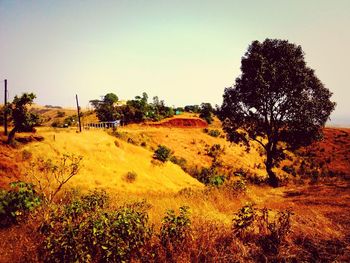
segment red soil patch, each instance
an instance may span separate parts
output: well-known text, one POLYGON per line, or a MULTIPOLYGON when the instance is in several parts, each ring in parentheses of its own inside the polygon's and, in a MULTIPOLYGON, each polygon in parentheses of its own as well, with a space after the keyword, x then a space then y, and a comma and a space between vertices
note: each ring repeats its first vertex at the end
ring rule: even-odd
POLYGON ((166 127, 185 128, 204 128, 208 126, 207 122, 199 118, 172 118, 174 119, 163 120, 165 121, 154 123, 149 123, 146 125, 157 127, 166 127))
POLYGON ((14 149, 7 145, 0 142, 0 188, 7 188, 9 183, 20 179, 20 164, 18 160, 18 150, 14 149))
POLYGON ((308 156, 316 163, 321 164, 328 168, 329 172, 335 175, 344 175, 350 178, 350 129, 342 128, 324 128, 324 138, 322 141, 313 143, 313 144, 305 149, 306 156, 308 156))

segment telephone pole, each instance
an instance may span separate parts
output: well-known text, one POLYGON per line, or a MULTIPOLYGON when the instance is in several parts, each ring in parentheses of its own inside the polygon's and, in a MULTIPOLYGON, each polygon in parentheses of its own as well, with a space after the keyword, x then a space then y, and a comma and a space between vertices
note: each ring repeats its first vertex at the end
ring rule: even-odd
POLYGON ((76 93, 76 99, 77 109, 78 117, 79 131, 81 132, 82 131, 81 126, 80 113, 80 109, 78 101, 78 96, 76 93))
POLYGON ((4 82, 4 133, 7 137, 8 134, 7 125, 7 97, 8 92, 7 91, 7 79, 5 79, 4 82))

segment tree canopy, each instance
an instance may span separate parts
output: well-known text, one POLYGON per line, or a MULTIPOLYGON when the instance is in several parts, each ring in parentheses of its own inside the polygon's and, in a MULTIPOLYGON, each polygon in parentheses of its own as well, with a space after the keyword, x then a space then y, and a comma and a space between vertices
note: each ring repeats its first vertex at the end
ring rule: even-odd
POLYGON ((15 96, 13 102, 9 106, 9 111, 10 111, 14 126, 8 136, 8 143, 12 142, 16 132, 24 132, 33 131, 33 127, 38 124, 39 120, 38 115, 28 110, 27 106, 32 104, 35 98, 36 98, 35 94, 31 93, 24 93, 21 97, 15 96))
POLYGON ((293 150, 305 146, 322 137, 322 129, 335 107, 335 103, 330 100, 332 94, 321 82, 316 76, 314 70, 308 67, 304 59, 304 54, 301 47, 285 40, 267 39, 263 42, 255 41, 250 45, 241 62, 241 75, 237 78, 234 86, 225 89, 223 97, 223 103, 219 112, 219 117, 223 122, 223 128, 227 133, 229 140, 238 143, 243 143, 249 150, 249 140, 255 140, 264 148, 266 155, 265 163, 270 185, 278 186, 278 180, 272 169, 276 164, 284 158, 284 150, 293 150))
POLYGON ((94 106, 95 110, 97 116, 100 121, 112 121, 116 120, 119 116, 119 115, 114 106, 115 103, 118 102, 118 96, 113 93, 109 93, 104 96, 103 100, 91 100, 90 103, 94 106))

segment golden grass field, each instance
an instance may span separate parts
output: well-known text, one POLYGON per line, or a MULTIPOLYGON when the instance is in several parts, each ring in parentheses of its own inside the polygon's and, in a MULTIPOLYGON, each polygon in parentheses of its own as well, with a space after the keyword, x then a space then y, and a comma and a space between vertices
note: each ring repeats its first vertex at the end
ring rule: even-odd
MULTIPOLYGON (((215 138, 203 132, 202 128, 154 127, 136 124, 118 128, 119 138, 104 130, 85 130, 78 134, 75 128, 57 129, 46 127, 38 128, 36 134, 44 137, 43 142, 32 142, 13 149, 1 144, 3 163, 0 163, 3 171, 12 165, 14 173, 12 179, 30 179, 26 174, 30 162, 34 162, 39 158, 56 160, 63 154, 67 153, 83 156, 80 172, 66 185, 66 189, 77 188, 84 192, 96 188, 105 189, 110 195, 115 206, 135 200, 146 199, 151 206, 149 213, 151 222, 159 226, 166 209, 175 209, 186 204, 191 210, 191 216, 195 226, 216 224, 229 231, 234 212, 247 202, 255 203, 258 208, 267 207, 275 212, 289 208, 294 212, 292 219, 293 233, 289 241, 293 245, 295 237, 313 240, 315 246, 326 246, 324 242, 331 240, 343 240, 345 247, 339 254, 339 262, 346 262, 349 258, 350 216, 350 195, 348 179, 334 178, 316 183, 309 183, 309 181, 296 181, 278 188, 248 184, 246 193, 236 195, 224 190, 206 187, 181 169, 178 165, 168 162, 161 164, 152 161, 153 151, 160 144, 166 145, 173 151, 173 155, 185 158, 190 166, 207 167, 211 165, 211 159, 206 153, 207 147, 217 143, 224 147, 222 158, 224 165, 233 171, 242 168, 261 177, 265 176, 263 160, 256 145, 248 154, 242 147, 230 143, 220 136, 215 138), (137 174, 135 181, 129 182, 124 178, 129 171, 137 174), (30 158, 26 159, 22 158, 24 152, 30 152, 30 158), (191 191, 182 190, 191 188, 191 191), (10 163, 14 160, 16 164, 10 163)), ((9 252, 18 249, 30 254, 30 247, 26 248, 19 244, 13 244, 9 247, 9 233, 25 240, 23 244, 30 242, 30 238, 14 229, 0 232, 0 246, 7 249, 0 249, 4 254, 0 258, 0 262, 19 259, 15 253, 9 252)), ((292 245, 287 253, 298 255, 300 247, 292 245)), ((217 120, 208 129, 221 129, 220 124, 217 120)), ((2 176, 2 183, 10 181, 11 176, 4 177, 5 172, 2 176)), ((314 253, 310 247, 301 253, 314 253)), ((276 169, 280 174, 284 176, 282 170, 276 169)), ((184 116, 188 118, 196 118, 193 116, 184 116)), ((317 257, 322 258, 321 254, 317 257)))

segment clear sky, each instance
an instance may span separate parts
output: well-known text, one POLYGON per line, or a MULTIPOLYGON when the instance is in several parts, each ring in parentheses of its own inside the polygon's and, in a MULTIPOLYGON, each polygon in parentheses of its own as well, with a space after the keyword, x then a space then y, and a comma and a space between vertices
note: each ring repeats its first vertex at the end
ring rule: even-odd
POLYGON ((146 91, 151 99, 156 94, 169 105, 179 106, 208 102, 221 105, 224 88, 232 85, 235 79, 240 73, 240 60, 250 43, 254 40, 262 41, 266 38, 275 38, 286 39, 303 47, 308 65, 315 70, 318 77, 334 94, 332 99, 338 103, 336 109, 332 116, 332 120, 338 123, 346 122, 350 125, 350 92, 349 83, 350 67, 350 0, 291 0, 221 1, 159 0, 91 1, 87 0, 31 1, 0 0, 0 68, 1 90, 0 100, 3 101, 3 79, 7 79, 11 97, 22 92, 34 92, 38 97, 36 102, 43 105, 49 104, 74 107, 75 103, 75 93, 79 95, 82 106, 87 106, 89 99, 95 99, 109 92, 115 92, 120 99, 130 99, 146 91))

